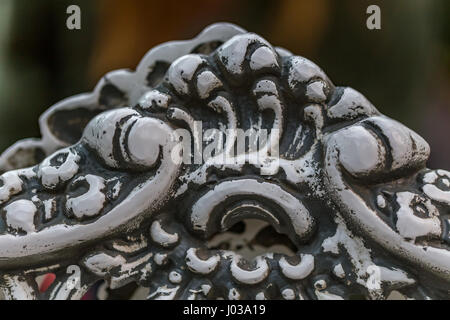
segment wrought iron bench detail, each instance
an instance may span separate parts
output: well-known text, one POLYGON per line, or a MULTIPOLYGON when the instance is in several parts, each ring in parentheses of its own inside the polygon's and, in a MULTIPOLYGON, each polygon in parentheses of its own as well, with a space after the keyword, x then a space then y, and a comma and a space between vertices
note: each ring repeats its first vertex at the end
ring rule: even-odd
POLYGON ((4 152, 0 160, 0 285, 7 299, 80 299, 95 282, 105 280, 111 289, 117 290, 131 283, 148 289, 148 299, 385 299, 395 291, 405 298, 422 299, 448 299, 450 287, 449 215, 450 195, 450 172, 425 168, 430 150, 426 141, 405 126, 381 114, 363 95, 351 88, 335 86, 321 69, 309 60, 273 46, 261 37, 229 24, 217 24, 209 27, 193 40, 165 43, 149 51, 135 71, 121 70, 105 74, 92 93, 71 97, 51 107, 39 120, 43 138, 20 141, 4 152), (264 129, 268 132, 267 138, 238 148, 238 131, 257 132, 264 129), (57 278, 44 293, 39 291, 35 278, 53 272, 57 278), (223 137, 208 159, 203 157, 217 136, 223 137))

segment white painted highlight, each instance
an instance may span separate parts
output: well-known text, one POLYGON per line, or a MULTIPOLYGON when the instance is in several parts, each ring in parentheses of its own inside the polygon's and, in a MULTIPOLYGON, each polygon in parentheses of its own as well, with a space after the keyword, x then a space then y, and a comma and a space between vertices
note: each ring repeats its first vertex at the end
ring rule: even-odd
POLYGON ((79 167, 78 166, 79 156, 72 151, 68 148, 61 150, 54 154, 46 158, 40 165, 38 171, 38 175, 41 179, 42 185, 47 188, 52 189, 57 186, 58 183, 67 181, 73 178, 78 171, 79 167), (51 160, 59 157, 63 158, 67 154, 65 161, 61 165, 55 166, 51 165, 51 160))
POLYGON ((98 155, 104 160, 107 165, 113 168, 119 167, 117 161, 114 157, 113 149, 114 145, 113 140, 116 133, 117 125, 124 117, 131 117, 122 127, 126 127, 140 116, 136 111, 130 108, 121 108, 103 112, 90 121, 86 127, 83 134, 83 141, 87 143, 92 148, 97 151, 98 155))
POLYGON ((250 67, 251 69, 256 71, 265 68, 277 68, 279 67, 276 54, 271 48, 264 46, 262 46, 255 50, 252 55, 250 59, 250 67))
MULTIPOLYGON (((371 250, 365 247, 363 239, 354 235, 346 226, 341 216, 337 215, 335 219, 337 226, 336 234, 333 236, 324 240, 322 244, 324 252, 330 252, 336 254, 342 254, 341 249, 343 247, 350 258, 356 277, 356 282, 366 287, 367 287, 367 280, 370 275, 370 269, 377 268, 380 270, 380 282, 386 282, 393 283, 394 279, 398 285, 406 285, 414 283, 414 280, 410 279, 404 271, 397 269, 390 270, 390 269, 377 265, 372 261, 371 250)), ((334 267, 334 272, 337 272, 336 275, 341 274, 343 278, 345 275, 343 268, 338 266, 334 267)), ((380 293, 375 289, 368 288, 372 297, 377 297, 380 293)), ((317 286, 326 286, 326 283, 322 280, 317 282, 317 286)), ((326 294, 326 296, 320 295, 324 298, 328 297, 326 294)))
POLYGON ((44 206, 45 218, 46 220, 50 220, 53 216, 56 210, 56 198, 51 198, 43 201, 44 206))
MULTIPOLYGON (((215 99, 208 103, 208 106, 215 110, 216 112, 220 113, 224 112, 227 117, 227 139, 226 144, 223 151, 225 155, 229 155, 233 154, 233 150, 236 139, 237 132, 237 120, 236 115, 231 102, 223 96, 217 96, 215 99)), ((224 155, 217 155, 216 158, 222 157, 224 155)))
POLYGON ((19 275, 11 275, 13 276, 6 275, 2 275, 1 279, 4 285, 0 287, 3 292, 5 297, 9 300, 36 300, 37 298, 34 288, 30 282, 19 275))
POLYGON ((89 188, 87 192, 75 198, 67 197, 66 207, 68 211, 73 213, 78 219, 95 216, 99 214, 103 208, 106 200, 106 197, 103 191, 105 187, 105 182, 103 178, 98 176, 88 174, 87 176, 81 177, 74 181, 74 183, 81 181, 85 181, 89 184, 89 188))
POLYGON ((207 193, 196 202, 192 208, 191 220, 193 228, 196 230, 206 231, 210 216, 216 206, 229 197, 236 195, 258 195, 273 201, 283 209, 290 219, 297 235, 303 236, 309 232, 313 226, 313 219, 309 212, 299 200, 284 190, 278 185, 265 182, 261 182, 251 179, 241 179, 237 180, 223 182, 218 185, 212 190, 207 193))
POLYGON ((342 264, 338 263, 340 264, 335 265, 333 269, 333 273, 338 277, 340 278, 344 278, 345 276, 345 272, 342 266, 342 264))
POLYGON ((396 226, 400 234, 405 238, 414 240, 418 237, 425 236, 434 236, 439 238, 441 233, 441 225, 437 209, 433 206, 429 200, 424 199, 420 202, 426 207, 428 218, 422 218, 414 215, 413 209, 414 201, 418 195, 416 195, 410 192, 399 192, 397 195, 397 201, 400 206, 399 210, 396 212, 397 218, 396 226))
POLYGON ((205 71, 201 73, 200 73, 197 78, 197 88, 198 94, 201 99, 205 99, 209 97, 210 94, 213 90, 222 86, 222 82, 210 71, 205 71))
POLYGON ((182 277, 181 274, 175 271, 173 271, 169 273, 169 281, 172 283, 177 284, 181 282, 182 281, 182 277))
POLYGON ((439 178, 439 174, 438 176, 437 171, 430 171, 425 174, 422 180, 424 183, 431 184, 435 183, 439 178))
POLYGON ((424 139, 414 132, 400 123, 396 121, 383 116, 371 117, 367 121, 372 123, 382 130, 383 134, 387 137, 393 158, 392 169, 397 169, 405 167, 416 167, 424 165, 428 159, 430 154, 430 148, 428 144, 424 139))
POLYGON ((115 256, 115 257, 108 255, 104 253, 100 253, 89 257, 84 261, 85 266, 94 273, 99 276, 104 276, 108 274, 110 270, 116 267, 126 264, 126 260, 120 255, 115 256))
POLYGON ((219 50, 218 55, 228 72, 234 75, 239 75, 243 73, 243 65, 247 51, 248 46, 252 43, 260 43, 270 47, 270 45, 267 41, 260 37, 254 34, 244 34, 235 36, 222 45, 219 50))
POLYGON ((179 238, 177 233, 171 234, 165 231, 162 227, 160 221, 156 220, 152 223, 150 230, 150 234, 153 241, 159 244, 164 247, 168 247, 176 243, 177 243, 179 238))
POLYGON ((199 258, 196 253, 197 249, 193 248, 189 248, 187 252, 186 257, 186 264, 191 271, 195 273, 204 274, 208 274, 214 271, 218 265, 220 260, 220 255, 214 255, 205 260, 199 258))
POLYGON ((301 256, 301 261, 296 265, 291 265, 283 256, 279 261, 280 268, 284 276, 290 279, 295 280, 300 280, 306 278, 314 269, 314 256, 309 254, 305 254, 301 256))
POLYGON ((318 300, 344 300, 344 298, 338 295, 333 294, 328 292, 329 291, 320 291, 316 289, 315 292, 316 296, 318 300))
POLYGON ((169 104, 170 100, 170 96, 161 92, 157 90, 152 90, 147 92, 143 95, 143 96, 139 101, 139 105, 144 109, 148 109, 155 105, 162 108, 167 108, 169 104))
POLYGON ((202 286, 201 284, 201 289, 203 294, 206 296, 208 295, 211 289, 211 286, 207 284, 203 284, 202 286))
POLYGON ((377 206, 382 209, 386 207, 386 200, 384 196, 382 195, 378 195, 377 198, 377 206))
POLYGON ((245 284, 256 284, 264 280, 268 276, 270 269, 268 264, 265 258, 260 256, 256 258, 256 266, 254 270, 246 270, 238 266, 238 264, 241 258, 240 256, 235 256, 232 261, 230 266, 230 270, 233 277, 238 281, 245 284))
POLYGON ((133 253, 138 251, 143 248, 147 247, 147 241, 145 237, 141 236, 140 238, 131 240, 134 242, 124 242, 120 240, 118 241, 113 241, 112 246, 114 249, 123 253, 133 253))
MULTIPOLYGON (((260 150, 261 153, 267 153, 271 151, 277 151, 279 148, 279 142, 281 137, 283 133, 284 122, 283 111, 283 106, 281 102, 277 96, 273 95, 264 95, 257 100, 257 103, 260 111, 264 110, 269 109, 273 110, 275 116, 271 130, 270 138, 269 139, 269 143, 264 146, 263 150, 260 150)), ((278 154, 273 154, 272 157, 278 157, 278 154)))
POLYGON ((7 172, 0 176, 0 179, 3 185, 0 188, 0 204, 9 201, 11 196, 16 194, 22 191, 22 187, 23 181, 19 178, 18 173, 17 171, 9 171, 11 172, 7 172))
POLYGON ((328 79, 325 73, 315 64, 309 60, 305 58, 297 56, 293 56, 291 59, 292 63, 289 73, 288 82, 291 88, 291 89, 295 89, 296 85, 299 83, 309 82, 308 81, 313 78, 320 78, 326 80, 328 79))
POLYGON ((357 118, 359 116, 365 116, 378 115, 379 113, 377 109, 372 105, 368 99, 359 92, 349 87, 346 87, 339 101, 328 109, 328 115, 330 118, 341 119, 348 119, 348 120, 357 118))
POLYGON ((363 127, 358 125, 356 125, 344 129, 335 134, 334 138, 338 146, 339 144, 339 160, 343 167, 350 173, 354 175, 361 175, 368 174, 383 166, 385 158, 385 151, 382 144, 380 142, 372 133, 363 127))
POLYGON ((117 198, 120 192, 122 186, 122 182, 121 181, 117 181, 115 185, 113 186, 111 196, 113 200, 117 198))
MULTIPOLYGON (((44 255, 57 252, 69 246, 73 246, 81 241, 87 241, 110 235, 119 227, 123 227, 144 212, 150 213, 171 195, 171 188, 177 176, 182 160, 173 161, 174 154, 179 154, 180 150, 175 142, 168 138, 168 143, 164 145, 160 166, 152 178, 135 187, 126 198, 106 214, 101 216, 91 223, 70 225, 57 224, 44 229, 36 233, 32 233, 19 237, 8 234, 0 236, 0 254, 4 259, 0 261, 1 266, 6 259, 19 265, 23 258, 37 254, 44 255)), ((171 136, 174 132, 171 127, 159 120, 155 119, 167 132, 167 136, 171 136)), ((110 111, 120 113, 125 110, 117 109, 110 111)), ((85 133, 90 130, 86 128, 85 133)))
POLYGON ((423 189, 424 193, 432 199, 445 204, 450 205, 450 191, 444 191, 435 186, 435 185, 428 184, 423 186, 423 189))
POLYGON ((229 291, 228 295, 228 299, 231 300, 239 300, 241 296, 240 295, 239 291, 235 288, 231 288, 229 291))
POLYGON ((168 257, 167 254, 159 253, 158 253, 154 255, 154 260, 157 265, 164 265, 167 261, 168 257))
POLYGON ((284 299, 287 300, 294 300, 295 298, 295 294, 294 290, 290 288, 285 288, 287 289, 284 289, 281 293, 284 299))
POLYGON ((377 214, 362 198, 351 189, 345 181, 340 170, 339 155, 343 152, 336 140, 336 132, 327 140, 325 168, 327 177, 325 180, 326 187, 330 194, 340 207, 343 214, 348 221, 356 226, 370 239, 376 242, 390 252, 399 256, 425 269, 446 280, 450 280, 450 251, 430 246, 421 246, 405 240, 402 236, 390 228, 377 214))
POLYGON ((37 210, 35 204, 31 201, 22 199, 13 202, 4 208, 6 212, 6 222, 9 228, 18 231, 23 231, 27 233, 35 232, 34 217, 37 210))
POLYGON ((450 205, 450 190, 448 191, 443 190, 436 186, 437 181, 441 178, 442 183, 447 187, 449 187, 450 172, 443 170, 439 170, 437 171, 433 171, 429 172, 424 175, 423 180, 426 184, 422 188, 425 194, 429 197, 434 200, 445 204, 450 205))
POLYGON ((179 58, 171 64, 167 73, 169 81, 177 92, 183 94, 189 94, 188 82, 193 78, 195 72, 198 68, 204 61, 200 56, 193 54, 189 54, 179 58))
POLYGON ((326 85, 324 81, 320 80, 319 81, 315 81, 309 84, 306 88, 306 96, 310 101, 317 102, 317 103, 324 102, 327 98, 325 94, 325 87, 326 85))
POLYGON ((255 95, 259 93, 263 93, 270 94, 278 96, 278 92, 276 84, 273 81, 265 79, 263 80, 258 81, 253 91, 254 96, 255 95))
POLYGON ((161 300, 172 300, 174 299, 176 294, 180 287, 178 286, 171 288, 170 288, 165 285, 164 286, 158 287, 156 291, 148 296, 148 299, 161 300))
POLYGON ((264 292, 260 292, 256 294, 255 299, 256 300, 267 300, 265 296, 264 292))
POLYGON ((132 126, 127 139, 128 150, 128 154, 132 163, 149 168, 154 166, 158 159, 160 152, 160 146, 165 144, 167 139, 167 132, 158 123, 158 122, 151 118, 139 118, 132 126))

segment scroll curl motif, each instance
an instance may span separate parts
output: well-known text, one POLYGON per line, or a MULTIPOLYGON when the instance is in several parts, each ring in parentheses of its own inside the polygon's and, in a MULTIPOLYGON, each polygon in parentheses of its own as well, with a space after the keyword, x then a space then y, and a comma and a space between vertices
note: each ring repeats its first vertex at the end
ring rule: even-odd
POLYGON ((427 143, 413 131, 380 113, 362 94, 351 88, 335 86, 319 67, 307 59, 273 46, 261 37, 229 24, 217 24, 209 27, 193 40, 164 44, 151 50, 135 71, 115 71, 105 76, 91 93, 67 99, 50 108, 40 119, 42 139, 20 141, 0 156, 0 244, 0 286, 8 299, 78 299, 96 282, 105 281, 111 290, 119 291, 127 285, 148 288, 148 299, 386 299, 395 291, 407 299, 450 298, 450 261, 449 236, 450 172, 424 168, 430 152, 427 143), (57 278, 45 292, 38 292, 35 277, 53 272, 57 278), (239 132, 249 133, 266 129, 267 137, 254 140, 248 135, 240 145, 239 132), (74 265, 82 270, 76 286, 66 268, 74 265))

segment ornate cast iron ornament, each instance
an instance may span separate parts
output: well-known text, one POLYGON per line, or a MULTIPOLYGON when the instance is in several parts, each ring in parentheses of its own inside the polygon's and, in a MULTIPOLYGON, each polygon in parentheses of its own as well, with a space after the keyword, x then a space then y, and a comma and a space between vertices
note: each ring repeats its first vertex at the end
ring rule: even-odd
POLYGON ((450 286, 449 216, 450 196, 450 172, 425 168, 430 148, 421 137, 401 124, 382 115, 363 95, 351 88, 335 86, 321 69, 309 60, 272 46, 265 39, 229 24, 217 24, 209 27, 193 40, 167 43, 152 49, 143 59, 136 71, 118 70, 105 75, 93 92, 69 98, 50 108, 40 119, 42 138, 20 141, 7 150, 0 159, 0 286, 9 299, 78 299, 97 281, 104 279, 113 290, 132 283, 149 288, 148 299, 385 299, 395 290, 408 299, 448 299, 450 286), (236 152, 237 129, 268 130, 266 141, 259 140, 258 154, 248 145, 236 152), (207 148, 215 129, 227 130, 222 149, 207 160, 194 162, 197 152, 207 148), (57 278, 43 294, 37 289, 35 277, 52 272, 57 278), (75 280, 70 268, 81 271, 75 280), (220 161, 225 154, 233 161, 220 161))

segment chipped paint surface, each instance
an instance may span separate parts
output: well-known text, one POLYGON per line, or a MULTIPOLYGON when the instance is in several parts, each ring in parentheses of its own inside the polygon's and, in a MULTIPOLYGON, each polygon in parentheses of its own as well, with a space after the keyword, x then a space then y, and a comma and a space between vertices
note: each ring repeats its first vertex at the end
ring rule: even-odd
POLYGON ((28 233, 35 232, 34 217, 37 209, 33 202, 26 200, 18 200, 11 203, 4 208, 6 212, 6 222, 9 228, 16 231, 22 231, 28 233))
POLYGON ((67 99, 50 108, 40 119, 42 139, 26 140, 17 143, 0 156, 0 219, 0 270, 7 270, 0 279, 0 287, 8 299, 79 299, 97 281, 106 280, 102 295, 106 299, 106 286, 119 292, 130 283, 136 283, 149 299, 228 299, 343 300, 357 296, 369 299, 384 299, 396 294, 406 299, 447 299, 450 286, 450 216, 450 173, 444 170, 430 170, 425 167, 430 151, 428 144, 413 131, 380 113, 367 98, 354 89, 336 86, 315 63, 274 46, 261 37, 229 24, 217 24, 209 27, 193 40, 174 42, 156 47, 146 55, 135 71, 119 70, 110 73, 101 80, 93 92, 67 99), (237 130, 267 130, 267 136, 240 146, 237 130), (39 292, 33 280, 49 272, 57 274, 57 278, 45 293, 39 292), (73 274, 65 270, 80 270, 78 286, 72 286, 73 274), (67 130, 67 117, 80 124, 78 130, 67 130), (225 132, 213 150, 216 133, 225 132))

